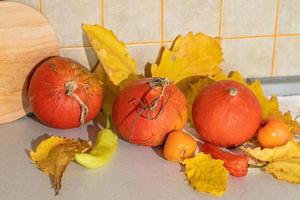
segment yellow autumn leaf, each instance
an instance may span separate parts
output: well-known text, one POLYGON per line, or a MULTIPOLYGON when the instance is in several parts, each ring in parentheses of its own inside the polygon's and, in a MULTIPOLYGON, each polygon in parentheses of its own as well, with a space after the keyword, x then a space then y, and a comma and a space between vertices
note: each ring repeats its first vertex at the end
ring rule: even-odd
POLYGON ((300 156, 297 158, 296 158, 284 160, 273 162, 267 165, 264 169, 267 172, 271 174, 276 178, 280 180, 286 181, 291 183, 300 184, 300 156))
POLYGON ((190 32, 184 37, 180 36, 176 39, 171 50, 165 48, 162 54, 161 59, 158 65, 154 63, 151 67, 151 71, 152 77, 165 77, 172 81, 175 85, 176 84, 185 79, 195 76, 210 76, 216 73, 220 70, 219 66, 222 60, 222 52, 219 39, 213 38, 203 34, 202 33, 194 34, 190 32))
POLYGON ((45 173, 49 175, 54 181, 55 192, 57 195, 61 187, 61 178, 65 169, 70 162, 74 159, 74 154, 84 152, 90 148, 91 148, 91 143, 87 141, 64 138, 63 137, 51 136, 51 137, 41 142, 38 146, 35 151, 31 150, 30 152, 30 156, 35 165, 45 173))
POLYGON ((272 162, 284 160, 296 158, 300 158, 300 144, 294 141, 289 141, 288 143, 282 146, 280 146, 272 148, 264 148, 258 147, 253 149, 251 148, 240 147, 240 149, 246 153, 253 158, 262 161, 272 162))
POLYGON ((120 87, 117 86, 112 83, 107 75, 104 70, 104 69, 101 64, 98 64, 95 69, 94 73, 97 78, 104 84, 102 85, 103 91, 103 96, 105 97, 105 101, 103 101, 103 103, 102 107, 104 111, 104 113, 110 112, 112 107, 112 103, 115 97, 119 94, 120 90, 120 87))
POLYGON ((113 33, 112 31, 97 25, 91 25, 83 24, 82 28, 86 34, 102 65, 105 71, 111 82, 115 85, 122 85, 125 80, 125 82, 129 79, 136 79, 137 68, 135 60, 129 55, 127 48, 123 42, 119 41, 117 37, 113 33))
POLYGON ((216 82, 210 78, 206 77, 191 77, 191 78, 184 80, 186 81, 180 82, 176 85, 184 94, 186 98, 188 103, 189 116, 189 120, 192 124, 192 105, 194 101, 194 100, 200 92, 210 84, 214 82, 216 82))
POLYGON ((294 134, 299 131, 300 131, 300 125, 298 121, 297 120, 292 118, 292 115, 290 111, 287 112, 282 115, 284 116, 281 116, 282 120, 288 125, 290 132, 294 134))
POLYGON ((272 174, 277 179, 286 181, 292 183, 300 184, 300 144, 294 141, 289 141, 288 143, 282 146, 271 148, 266 148, 262 149, 259 147, 252 149, 250 148, 240 147, 240 149, 256 160, 267 162, 267 164, 264 168, 265 172, 272 174))
POLYGON ((185 166, 185 173, 190 184, 198 191, 204 192, 218 196, 223 195, 227 187, 228 173, 226 169, 223 165, 224 162, 222 160, 218 160, 212 159, 210 155, 201 152, 192 158, 184 159, 183 163, 185 166))

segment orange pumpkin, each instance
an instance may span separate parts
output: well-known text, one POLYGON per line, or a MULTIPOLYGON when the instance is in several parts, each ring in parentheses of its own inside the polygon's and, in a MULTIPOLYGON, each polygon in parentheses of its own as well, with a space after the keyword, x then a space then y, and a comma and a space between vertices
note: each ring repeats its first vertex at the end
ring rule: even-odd
POLYGON ((197 148, 197 143, 195 139, 193 137, 186 133, 180 130, 175 130, 177 131, 172 131, 168 136, 164 146, 163 153, 165 159, 172 161, 180 162, 186 158, 192 157, 197 148))
POLYGON ((261 146, 267 148, 272 148, 278 146, 284 145, 285 144, 292 139, 293 136, 289 130, 288 126, 285 123, 285 122, 280 119, 276 118, 270 118, 266 120, 266 121, 263 125, 263 126, 259 128, 257 136, 257 139, 261 146))
POLYGON ((116 128, 124 139, 133 144, 139 144, 147 146, 159 146, 165 141, 167 134, 174 130, 179 130, 183 128, 187 120, 188 115, 187 102, 185 97, 177 87, 169 82, 166 78, 144 78, 136 81, 124 88, 114 102, 112 110, 112 119, 116 128))
POLYGON ((245 142, 253 137, 262 122, 262 112, 261 107, 256 97, 252 91, 242 84, 238 82, 230 80, 226 80, 213 83, 203 90, 196 98, 193 103, 192 111, 193 123, 202 140, 219 146, 228 147, 237 146, 245 142))

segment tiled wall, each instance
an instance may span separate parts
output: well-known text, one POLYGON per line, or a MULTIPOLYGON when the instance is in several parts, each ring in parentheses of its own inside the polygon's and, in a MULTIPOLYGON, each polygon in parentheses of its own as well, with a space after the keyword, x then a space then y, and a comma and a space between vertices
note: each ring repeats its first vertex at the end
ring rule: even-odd
POLYGON ((225 71, 238 70, 248 77, 257 77, 291 75, 300 75, 300 18, 300 0, 17 0, 32 6, 47 17, 55 30, 61 46, 61 54, 75 59, 92 69, 97 60, 95 55, 81 30, 81 23, 99 24, 113 30, 116 35, 127 44, 130 52, 137 61, 141 72, 147 62, 154 62, 161 46, 170 46, 173 39, 179 34, 184 34, 190 31, 204 33, 221 38, 224 55, 223 67, 225 71))

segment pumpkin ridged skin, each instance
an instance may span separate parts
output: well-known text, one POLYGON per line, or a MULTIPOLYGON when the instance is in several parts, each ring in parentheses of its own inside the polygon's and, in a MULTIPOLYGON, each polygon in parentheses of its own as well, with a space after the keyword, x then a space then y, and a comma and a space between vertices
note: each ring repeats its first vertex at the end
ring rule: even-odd
POLYGON ((147 146, 158 146, 163 143, 168 133, 174 130, 179 130, 183 128, 187 120, 188 115, 187 102, 184 96, 178 88, 171 84, 166 87, 164 94, 162 98, 157 105, 157 108, 152 111, 148 110, 144 110, 139 116, 139 112, 142 107, 140 101, 148 105, 156 98, 158 97, 161 91, 161 87, 151 88, 149 82, 152 78, 145 78, 136 81, 123 89, 115 100, 112 109, 112 120, 120 135, 127 141, 134 144, 139 144, 147 146), (162 107, 163 105, 163 109, 156 119, 149 119, 149 117, 156 117, 162 107))
POLYGON ((81 107, 74 96, 68 96, 65 85, 67 82, 72 80, 76 82, 77 87, 74 91, 89 109, 88 113, 84 119, 84 123, 96 117, 101 108, 102 102, 102 89, 101 84, 95 77, 95 76, 84 67, 78 63, 71 59, 62 57, 53 57, 42 63, 35 71, 30 81, 29 90, 28 90, 31 109, 37 118, 46 125, 51 127, 65 129, 78 127, 81 125, 80 121, 81 107))
POLYGON ((247 141, 253 137, 262 122, 262 112, 261 107, 256 97, 252 91, 240 83, 230 80, 226 80, 213 83, 203 90, 196 98, 193 103, 192 110, 192 116, 194 125, 201 139, 212 144, 224 147, 230 147, 237 146, 247 141), (229 90, 234 87, 237 91, 236 96, 230 94, 229 90))

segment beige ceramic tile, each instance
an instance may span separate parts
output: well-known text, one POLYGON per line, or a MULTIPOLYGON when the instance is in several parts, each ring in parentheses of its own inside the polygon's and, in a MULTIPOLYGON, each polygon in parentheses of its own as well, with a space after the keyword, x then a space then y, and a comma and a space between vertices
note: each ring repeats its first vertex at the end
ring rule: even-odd
POLYGON ((300 59, 299 55, 300 49, 300 37, 282 37, 278 38, 276 56, 276 74, 277 76, 296 75, 300 75, 300 59))
POLYGON ((145 1, 135 0, 108 0, 104 2, 104 24, 106 28, 112 29, 119 39, 126 42, 132 42, 155 41, 159 41, 160 37, 160 0, 155 0, 151 1, 149 0, 145 1))
POLYGON ((146 45, 140 45, 128 46, 129 54, 136 60, 138 68, 138 72, 140 73, 144 73, 145 66, 148 65, 150 64, 148 63, 155 63, 157 59, 161 48, 159 44, 148 44, 146 45))
POLYGON ((202 32, 206 34, 214 36, 218 36, 219 18, 219 0, 191 0, 187 1, 179 0, 164 0, 164 41, 168 41, 173 40, 180 34, 185 34, 191 31, 195 33, 198 32, 202 32))
POLYGON ((75 0, 77 1, 71 0, 43 0, 43 5, 42 10, 43 14, 47 17, 54 28, 58 37, 61 46, 65 46, 82 45, 83 43, 87 43, 87 41, 81 30, 81 23, 100 24, 100 0, 75 0))
POLYGON ((260 38, 256 39, 245 39, 227 40, 223 40, 222 44, 224 56, 224 62, 222 63, 222 67, 226 73, 234 70, 238 70, 243 76, 248 77, 263 77, 271 75, 272 57, 272 50, 274 42, 273 38, 260 38))
POLYGON ((36 9, 37 11, 39 8, 39 0, 10 0, 10 1, 22 3, 32 7, 36 9))
POLYGON ((84 66, 91 70, 94 69, 94 68, 98 61, 98 59, 92 48, 88 47, 89 48, 62 48, 60 51, 60 55, 64 57, 68 57, 71 58, 80 63, 84 66))
POLYGON ((274 34, 275 19, 276 7, 276 0, 223 0, 222 30, 222 36, 228 36, 261 35, 274 34))
POLYGON ((280 2, 279 21, 279 25, 278 30, 279 34, 283 34, 300 33, 300 10, 299 12, 300 6, 300 1, 298 0, 281 0, 280 2))

